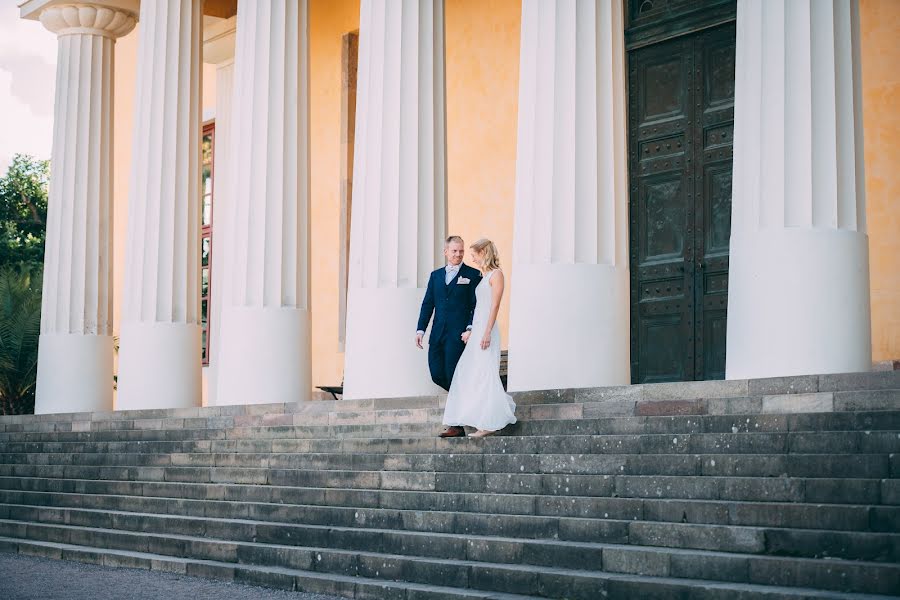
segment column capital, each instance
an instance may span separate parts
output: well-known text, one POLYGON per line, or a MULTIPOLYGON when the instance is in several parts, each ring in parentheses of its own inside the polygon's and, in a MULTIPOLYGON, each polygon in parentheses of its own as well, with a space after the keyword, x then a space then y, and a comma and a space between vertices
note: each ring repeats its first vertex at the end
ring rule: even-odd
POLYGON ((91 2, 79 2, 46 6, 41 9, 38 18, 47 29, 59 36, 78 34, 96 35, 115 39, 125 35, 133 30, 137 22, 137 17, 134 12, 103 3, 91 2))

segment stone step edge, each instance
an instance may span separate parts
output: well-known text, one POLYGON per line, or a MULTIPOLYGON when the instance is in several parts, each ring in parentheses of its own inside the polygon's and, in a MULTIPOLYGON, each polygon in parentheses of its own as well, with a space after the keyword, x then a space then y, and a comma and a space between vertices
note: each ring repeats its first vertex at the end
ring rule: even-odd
MULTIPOLYGON (((177 451, 131 452, 117 451, 114 456, 135 457, 230 457, 255 457, 261 461, 271 458, 302 457, 324 460, 341 457, 372 457, 421 459, 425 457, 476 457, 591 456, 633 457, 637 456, 754 457, 797 456, 892 456, 900 454, 900 443, 897 448, 877 451, 842 448, 840 452, 802 448, 798 450, 789 449, 779 452, 771 452, 769 448, 758 448, 754 452, 747 448, 723 448, 721 452, 711 452, 709 448, 668 452, 653 448, 630 451, 586 451, 582 448, 575 451, 563 452, 559 451, 547 452, 538 448, 531 451, 507 451, 497 448, 483 448, 478 452, 455 452, 449 454, 445 451, 393 452, 349 451, 286 451, 200 450, 188 452, 177 451)), ((111 456, 108 450, 88 450, 75 452, 9 452, 0 442, 0 466, 30 465, 35 466, 124 467, 200 467, 273 468, 282 469, 291 467, 252 467, 229 464, 156 463, 152 464, 104 463, 49 462, 53 458, 77 456, 111 456), (46 457, 48 462, 6 462, 8 457, 23 457, 27 458, 46 457)), ((726 436, 737 435, 746 436, 791 435, 763 432, 731 434, 716 433, 676 434, 652 434, 660 438, 673 439, 672 445, 677 444, 677 438, 699 436, 726 436)), ((877 433, 896 434, 900 441, 900 434, 891 430, 877 433)), ((351 466, 333 470, 356 470, 351 466)), ((570 437, 609 437, 605 436, 565 436, 570 437)), ((858 432, 834 432, 854 435, 858 432)), ((393 471, 406 469, 381 469, 393 471)))
MULTIPOLYGON (((335 493, 357 493, 402 494, 465 495, 480 496, 483 492, 452 491, 442 490, 411 490, 344 488, 339 487, 331 488, 311 486, 295 486, 246 484, 241 483, 178 482, 134 480, 104 480, 69 478, 28 477, 0 476, 0 481, 8 479, 23 480, 94 482, 101 481, 112 484, 123 483, 139 485, 162 486, 208 487, 253 488, 263 487, 267 489, 288 491, 301 490, 308 492, 335 493)), ((512 498, 527 496, 538 498, 569 499, 587 499, 610 498, 659 502, 721 503, 802 506, 890 508, 900 507, 900 504, 882 503, 877 504, 811 501, 796 502, 783 500, 731 499, 636 497, 566 494, 532 494, 524 493, 492 492, 493 496, 508 496, 512 498)), ((202 498, 186 496, 166 496, 139 494, 120 493, 116 494, 50 490, 26 490, 0 486, 0 491, 11 492, 61 494, 104 497, 135 497, 176 501, 185 500, 201 502, 225 502, 269 504, 277 506, 295 505, 290 503, 255 500, 231 500, 224 498, 202 498)), ((858 478, 856 479, 828 479, 827 481, 882 483, 884 479, 858 478)), ((771 477, 728 477, 728 479, 753 480, 771 480, 771 477)), ((658 479, 658 476, 630 475, 625 477, 658 479)), ((340 508, 355 508, 350 505, 331 505, 340 508)), ((682 476, 662 476, 682 480, 682 476)), ((800 480, 815 479, 813 478, 794 478, 800 480)), ((361 508, 383 508, 381 507, 357 507, 361 508)), ((594 477, 589 474, 581 477, 594 477)))
MULTIPOLYGON (((645 514, 646 506, 664 508, 668 505, 687 504, 702 507, 710 507, 734 505, 738 507, 774 510, 783 509, 804 509, 814 507, 818 510, 848 511, 855 510, 865 515, 869 526, 865 529, 856 528, 836 529, 825 526, 809 526, 761 524, 743 524, 710 522, 696 518, 686 525, 783 529, 802 531, 837 531, 853 533, 890 534, 894 532, 872 529, 872 508, 895 512, 900 511, 900 506, 884 504, 798 502, 742 500, 690 499, 643 497, 602 497, 580 496, 520 495, 536 503, 543 499, 564 502, 589 502, 599 499, 619 501, 624 505, 618 511, 628 512, 628 503, 639 504, 640 516, 626 519, 624 515, 609 517, 610 512, 616 513, 617 509, 612 508, 602 516, 571 515, 561 511, 555 514, 546 514, 536 511, 498 511, 488 507, 455 507, 451 510, 442 510, 431 507, 423 508, 405 508, 401 506, 359 506, 352 504, 310 500, 299 502, 279 502, 254 499, 246 500, 218 500, 184 497, 162 496, 144 496, 133 494, 122 494, 0 489, 0 494, 23 494, 21 498, 0 501, 0 508, 45 508, 59 510, 103 511, 91 508, 92 504, 65 503, 64 499, 76 497, 126 502, 136 498, 147 498, 165 505, 179 504, 252 505, 256 507, 287 508, 301 511, 306 509, 319 510, 333 509, 338 510, 390 511, 479 515, 494 517, 523 517, 549 519, 558 518, 588 521, 606 521, 652 523, 682 523, 677 521, 645 514), (44 504, 27 503, 26 495, 46 496, 50 503, 44 504)), ((147 514, 198 519, 239 519, 239 517, 211 517, 204 514, 181 514, 169 512, 147 514)), ((413 492, 424 495, 451 495, 476 497, 480 494, 463 492, 413 492)), ((129 510, 119 505, 108 512, 127 514, 143 513, 143 509, 129 510)), ((517 496, 512 494, 494 494, 499 499, 517 496)), ((275 519, 269 523, 289 523, 275 519)), ((388 492, 401 494, 410 492, 388 492)))
MULTIPOLYGON (((340 410, 332 410, 315 402, 303 404, 247 405, 256 407, 250 414, 222 414, 221 407, 204 407, 193 409, 168 409, 162 413, 158 410, 93 413, 72 413, 63 415, 34 415, 0 416, 0 433, 117 430, 116 424, 126 423, 141 424, 130 429, 162 428, 167 424, 179 428, 203 428, 183 426, 209 421, 221 422, 221 427, 279 426, 370 424, 416 423, 438 425, 442 423, 443 407, 428 401, 403 408, 363 408, 347 406, 340 410), (108 428, 92 429, 104 423, 108 428), (54 420, 45 417, 60 416, 54 420)), ((722 416, 860 412, 880 410, 891 411, 900 410, 900 386, 889 389, 783 394, 764 396, 707 397, 688 399, 663 398, 639 400, 613 397, 601 400, 573 399, 535 404, 519 404, 516 414, 520 421, 618 417, 675 416, 722 416), (876 394, 875 398, 863 398, 861 394, 876 394), (891 395, 886 399, 879 399, 877 395, 891 395)))
MULTIPOLYGON (((418 516, 456 514, 474 518, 504 518, 526 520, 558 520, 573 524, 577 523, 598 522, 628 526, 632 524, 645 525, 665 525, 701 530, 723 529, 765 536, 767 532, 778 531, 802 532, 808 534, 837 536, 844 535, 855 535, 875 539, 896 539, 900 544, 900 533, 847 530, 819 529, 801 529, 788 527, 732 525, 701 523, 677 523, 666 521, 651 521, 639 519, 618 519, 598 517, 556 516, 505 514, 477 512, 379 508, 337 507, 299 504, 301 505, 283 505, 300 508, 321 509, 335 508, 340 510, 387 511, 410 514, 418 516)), ((38 505, 26 504, 9 504, 9 506, 18 506, 36 509, 51 509, 59 511, 73 510, 85 512, 113 512, 125 515, 136 514, 156 514, 120 510, 110 511, 73 506, 38 505)), ((229 521, 262 524, 277 526, 301 525, 306 526, 317 524, 313 523, 274 521, 260 521, 252 519, 225 519, 229 521)), ((184 519, 204 519, 215 520, 215 517, 180 515, 173 515, 166 513, 158 516, 180 517, 184 519)), ((361 524, 348 529, 359 531, 367 531, 372 529, 361 524)), ((628 545, 638 547, 651 547, 653 545, 628 542, 628 545)), ((768 556, 766 552, 756 552, 757 555, 768 556)), ((396 531, 418 531, 404 528, 396 531)), ((225 501, 231 503, 242 504, 235 501, 225 501)), ((753 554, 749 552, 738 552, 744 554, 753 554)), ((522 539, 541 539, 523 537, 522 539)), ((573 542, 579 540, 560 540, 573 542)), ((736 553, 732 550, 723 552, 736 553)), ((0 503, 2 507, 8 504, 0 503)), ((258 503, 271 505, 271 503, 258 503)))
MULTIPOLYGON (((211 579, 224 579, 287 590, 334 594, 356 599, 358 595, 357 586, 365 585, 364 595, 358 597, 373 598, 368 592, 376 590, 407 590, 407 600, 422 600, 433 597, 496 600, 527 600, 541 597, 467 588, 457 588, 297 570, 208 560, 173 557, 157 554, 98 548, 53 542, 40 542, 0 536, 0 551, 98 564, 114 567, 140 568, 171 572, 211 579), (266 579, 265 575, 283 577, 276 583, 266 579)), ((677 586, 686 591, 692 587, 715 590, 769 594, 779 593, 789 597, 852 600, 882 600, 891 596, 868 594, 845 593, 807 588, 760 585, 620 574, 584 572, 582 576, 608 581, 624 581, 677 586)))
MULTIPOLYGON (((181 431, 222 433, 224 437, 193 437, 193 441, 253 439, 254 434, 264 436, 258 439, 405 439, 436 438, 441 427, 437 423, 421 422, 344 423, 319 425, 305 424, 243 426, 239 427, 216 423, 217 418, 210 419, 202 418, 196 423, 184 423, 192 419, 179 419, 168 428, 162 428, 160 420, 151 420, 149 428, 134 428, 134 422, 125 420, 96 423, 97 428, 91 427, 95 422, 83 422, 88 427, 84 430, 32 431, 0 431, 0 443, 52 443, 57 441, 53 434, 85 435, 132 434, 139 433, 143 438, 124 440, 95 440, 100 441, 191 441, 167 439, 167 432, 181 431), (292 437, 265 437, 270 433, 286 429, 297 429, 292 437), (346 435, 342 438, 337 434, 356 434, 374 433, 374 435, 346 435), (309 435, 298 436, 297 432, 309 435)), ((540 437, 552 434, 521 433, 517 430, 541 424, 553 424, 556 428, 569 427, 575 433, 592 424, 608 424, 632 422, 638 427, 650 425, 645 419, 659 419, 663 420, 684 419, 689 425, 692 420, 721 419, 732 421, 739 430, 737 423, 744 421, 744 427, 753 419, 779 417, 787 418, 786 429, 760 430, 769 433, 812 431, 825 432, 829 429, 791 429, 791 420, 834 414, 853 414, 876 419, 880 416, 899 414, 900 409, 884 410, 859 410, 839 412, 805 412, 770 414, 693 414, 622 416, 613 415, 571 419, 566 418, 523 420, 498 433, 496 437, 540 437)), ((60 442, 90 442, 91 438, 79 440, 64 440, 60 442)), ((568 435, 568 432, 556 432, 552 435, 568 435)), ((615 432, 626 431, 616 427, 615 432)), ((883 430, 870 428, 873 432, 883 430)), ((470 438, 455 438, 456 441, 470 438)))
MULTIPOLYGON (((297 570, 199 559, 190 559, 163 555, 51 542, 44 542, 4 537, 0 537, 0 552, 95 564, 116 568, 131 568, 172 573, 206 579, 232 581, 255 586, 292 591, 335 595, 351 598, 375 598, 374 593, 380 590, 395 598, 397 592, 404 592, 403 597, 412 600, 425 600, 433 594, 442 594, 443 598, 467 600, 534 600, 534 596, 494 592, 481 593, 467 588, 442 587, 297 570), (359 590, 365 595, 359 596, 359 590)), ((848 600, 859 596, 847 596, 848 600)))
MULTIPOLYGON (((606 551, 616 550, 635 553, 653 553, 671 556, 678 555, 695 557, 699 559, 724 557, 751 561, 774 562, 786 565, 816 566, 864 568, 900 574, 900 564, 844 559, 823 559, 720 552, 647 546, 638 547, 625 545, 552 542, 548 545, 567 546, 588 550, 601 550, 601 565, 596 569, 572 569, 535 563, 509 562, 495 562, 490 560, 447 558, 354 549, 268 543, 212 537, 137 531, 18 520, 0 519, 0 523, 8 523, 52 529, 87 531, 138 538, 173 539, 189 543, 216 544, 230 544, 253 548, 268 548, 316 553, 328 553, 340 556, 355 556, 388 561, 409 561, 415 563, 438 563, 461 567, 473 567, 522 571, 522 570, 548 572, 561 576, 577 576, 606 574, 641 575, 622 571, 609 571, 603 563, 602 554, 606 551)), ((493 538, 485 536, 467 536, 467 538, 500 543, 515 542, 540 544, 544 540, 518 540, 514 538, 493 538)), ((745 581, 740 583, 750 585, 764 585, 745 581)), ((256 563, 239 563, 255 566, 266 566, 256 563)), ((726 583, 720 580, 704 580, 714 583, 726 583)), ((694 579, 684 578, 669 576, 674 579, 694 579)), ((460 537, 445 535, 441 537, 460 537)), ((825 590, 830 588, 815 588, 825 590)))
MULTIPOLYGON (((802 556, 786 556, 740 552, 728 552, 695 548, 675 548, 667 546, 650 546, 604 542, 585 542, 535 538, 521 538, 493 535, 465 534, 465 539, 478 542, 499 543, 517 543, 559 547, 572 547, 587 550, 624 550, 636 552, 653 552, 675 556, 688 554, 711 558, 751 558, 789 562, 795 561, 810 564, 839 564, 892 569, 900 572, 900 563, 883 562, 835 557, 817 558, 802 556)), ((215 517, 162 514, 74 507, 36 506, 22 504, 17 506, 39 510, 49 508, 54 510, 117 515, 125 517, 169 519, 176 521, 205 521, 230 525, 276 526, 283 525, 346 533, 364 532, 375 534, 399 535, 410 538, 445 539, 460 539, 460 534, 389 529, 377 527, 352 527, 259 521, 251 519, 234 519, 215 517)), ((1 523, 33 524, 134 534, 146 534, 156 537, 244 544, 313 550, 341 551, 402 557, 435 558, 442 560, 463 560, 424 556, 416 554, 396 554, 349 548, 313 547, 300 544, 291 545, 226 538, 172 534, 167 532, 97 527, 49 521, 0 518, 1 523)), ((474 559, 464 559, 465 561, 479 563, 488 562, 474 559)), ((817 530, 821 531, 847 533, 839 530, 817 530)))
MULTIPOLYGON (((85 465, 9 463, 0 463, 0 467, 67 467, 76 469, 177 469, 185 473, 189 469, 217 469, 248 472, 294 471, 304 473, 351 473, 356 474, 393 473, 471 475, 490 474, 543 475, 584 475, 603 476, 630 475, 623 472, 574 472, 562 470, 542 471, 526 471, 523 464, 519 470, 477 471, 449 471, 430 469, 362 469, 340 468, 286 467, 255 467, 216 465, 85 465)), ((817 460, 825 458, 832 460, 849 459, 859 457, 872 458, 883 457, 889 460, 896 457, 900 457, 898 453, 885 452, 877 453, 848 453, 834 454, 812 453, 778 453, 774 454, 734 453, 713 454, 686 452, 666 454, 656 453, 645 454, 641 453, 629 454, 583 453, 481 454, 462 454, 458 456, 481 456, 509 458, 511 462, 522 457, 546 457, 560 459, 570 456, 570 462, 574 463, 578 459, 602 457, 612 462, 617 459, 621 459, 644 456, 649 457, 669 457, 716 460, 726 457, 755 458, 771 459, 775 457, 793 457, 802 459, 817 460)), ((707 475, 697 474, 696 477, 732 477, 729 475, 707 475)), ((654 477, 668 477, 663 473, 646 475, 654 477)), ((896 475, 876 479, 897 479, 896 475)), ((685 475, 670 475, 674 477, 685 477, 685 475)), ((421 456, 404 454, 398 456, 421 456)), ((13 477, 16 475, 0 475, 6 477, 13 477)), ((233 483, 231 482, 207 482, 211 483, 233 483)), ((783 479, 792 479, 789 475, 783 479)))
MULTIPOLYGON (((686 400, 740 398, 843 392, 891 390, 900 390, 900 371, 887 371, 795 376, 755 379, 641 384, 588 388, 571 388, 515 392, 511 394, 518 404, 558 403, 563 398, 587 398, 592 403, 611 398, 642 400, 686 400)), ((409 403, 434 403, 433 408, 445 399, 446 394, 434 396, 284 403, 119 411, 78 412, 41 415, 22 415, 0 416, 0 424, 62 420, 115 420, 132 418, 136 415, 158 415, 138 418, 186 418, 204 416, 230 416, 286 413, 286 407, 344 408, 357 411, 370 406, 372 410, 406 409, 409 403)))
MULTIPOLYGON (((322 490, 336 493, 346 491, 360 493, 368 492, 421 493, 443 494, 460 493, 441 490, 398 488, 373 488, 363 487, 355 488, 343 486, 325 487, 312 485, 308 486, 266 485, 237 482, 198 482, 109 479, 101 480, 64 477, 12 476, 1 476, 8 479, 39 479, 61 481, 101 481, 113 483, 139 483, 143 485, 166 484, 221 486, 257 486, 276 489, 316 491, 322 490)), ((579 496, 564 494, 539 494, 544 497, 562 498, 582 497, 587 498, 616 498, 640 500, 657 500, 711 502, 741 502, 764 503, 764 500, 753 499, 690 498, 598 495, 592 496, 583 495, 579 496)), ((623 477, 664 483, 670 481, 679 481, 687 477, 700 478, 704 476, 658 475, 609 475, 610 478, 623 477)), ((898 481, 894 479, 860 478, 847 479, 830 478, 797 477, 792 479, 806 483, 810 481, 862 481, 883 483, 898 481)), ((706 476, 737 482, 753 482, 779 480, 783 478, 758 476, 754 477, 732 476, 706 476)), ((68 493, 89 496, 136 496, 127 494, 83 494, 76 492, 39 491, 3 488, 3 491, 37 493, 68 493)), ((877 504, 864 504, 864 506, 891 507, 900 505, 889 502, 877 504)), ((593 478, 597 475, 560 475, 564 477, 593 478)), ((191 498, 180 499, 237 502, 237 501, 191 498)), ((529 494, 504 493, 516 497, 535 495, 529 494)), ((832 503, 818 501, 806 503, 813 504, 833 505, 832 503)), ((158 496, 141 496, 148 498, 158 498, 158 496)), ((772 502, 786 503, 783 499, 772 502)), ((485 492, 469 492, 477 495, 485 492)))

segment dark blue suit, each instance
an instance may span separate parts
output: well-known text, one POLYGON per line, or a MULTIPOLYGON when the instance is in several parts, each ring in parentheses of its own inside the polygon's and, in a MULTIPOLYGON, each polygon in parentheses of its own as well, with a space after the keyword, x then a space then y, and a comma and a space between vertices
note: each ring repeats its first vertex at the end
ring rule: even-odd
POLYGON ((461 263, 459 273, 446 285, 446 271, 444 267, 436 270, 431 274, 421 308, 417 330, 425 331, 434 313, 434 320, 429 340, 428 358, 430 370, 434 383, 448 391, 457 364, 466 345, 461 340, 461 336, 471 324, 476 302, 475 289, 482 277, 480 271, 461 263), (469 279, 469 284, 459 284, 461 278, 469 279))

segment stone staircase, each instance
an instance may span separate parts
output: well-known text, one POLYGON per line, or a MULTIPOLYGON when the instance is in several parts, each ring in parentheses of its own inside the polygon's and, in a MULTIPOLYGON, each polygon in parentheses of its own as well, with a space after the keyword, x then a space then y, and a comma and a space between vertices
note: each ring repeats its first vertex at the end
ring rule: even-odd
POLYGON ((0 550, 109 565, 154 569, 362 599, 671 598, 861 598, 900 595, 900 372, 874 373, 516 393, 520 422, 502 435, 481 439, 437 440, 443 397, 6 417, 0 417, 0 550))

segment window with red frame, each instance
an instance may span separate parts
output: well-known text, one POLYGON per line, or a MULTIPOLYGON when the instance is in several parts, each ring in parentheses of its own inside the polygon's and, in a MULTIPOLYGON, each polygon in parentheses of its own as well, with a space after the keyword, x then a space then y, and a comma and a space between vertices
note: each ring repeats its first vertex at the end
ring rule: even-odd
POLYGON ((214 186, 215 124, 212 122, 205 125, 202 132, 201 212, 201 319, 202 337, 201 341, 202 363, 205 366, 209 364, 210 322, 210 301, 212 258, 211 254, 212 246, 212 210, 214 186))

